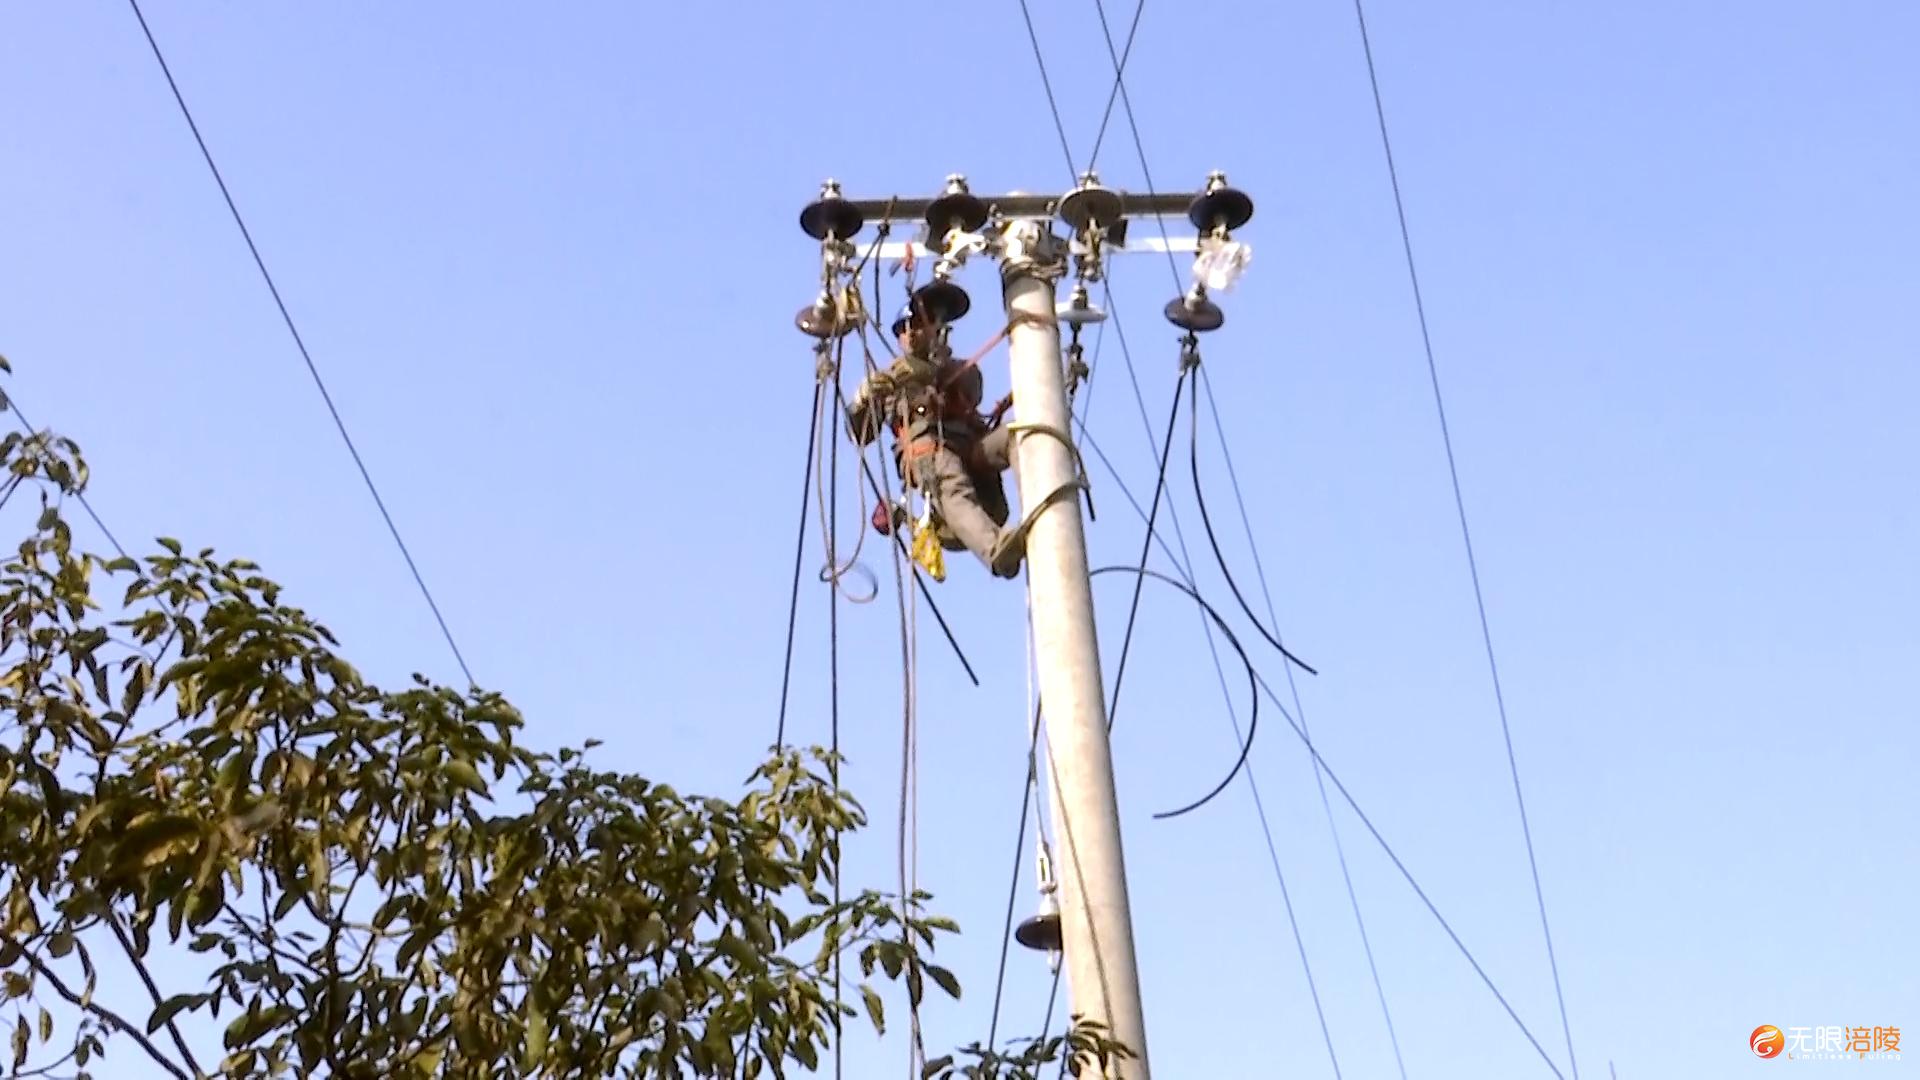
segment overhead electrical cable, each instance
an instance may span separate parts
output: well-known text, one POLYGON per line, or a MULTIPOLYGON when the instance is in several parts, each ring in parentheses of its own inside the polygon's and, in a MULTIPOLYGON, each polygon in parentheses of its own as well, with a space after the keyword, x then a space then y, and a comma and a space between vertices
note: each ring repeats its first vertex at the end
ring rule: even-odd
POLYGON ((188 126, 296 346, 354 462, 418 588, 427 603, 457 663, 470 685, 476 683, 455 638, 350 434, 233 197, 139 5, 138 0, 128 0, 188 126))
MULTIPOLYGON (((1115 87, 1120 97, 1134 144, 1149 199, 1157 197, 1147 156, 1125 83, 1123 61, 1116 49, 1106 19, 1103 0, 1096 0, 1104 39, 1115 73, 1115 87)), ((1172 249, 1171 239, 1162 216, 1155 214, 1153 219, 1164 243, 1165 252, 1177 295, 1184 291, 1180 271, 1172 249)), ((1135 19, 1136 31, 1140 12, 1137 8, 1135 19)))
MULTIPOLYGON (((1272 836, 1272 830, 1252 763, 1247 761, 1246 774, 1258 821, 1266 845, 1310 994, 1332 1067, 1339 1074, 1337 1053, 1323 1007, 1285 875, 1272 836)), ((1122 359, 1149 444, 1154 433, 1131 352, 1109 283, 1105 293, 1122 359)), ((1160 538, 1150 515, 1146 515, 1147 542, 1159 541, 1188 587, 1197 589, 1192 562, 1176 507, 1169 503, 1169 517, 1179 549, 1176 555, 1160 538)), ((1214 627, 1202 611, 1200 620, 1236 744, 1249 742, 1243 737, 1214 634, 1214 627)), ((1169 416, 1167 431, 1161 447, 1160 472, 1165 475, 1180 396, 1177 384, 1174 396, 1175 412, 1169 416)), ((1144 570, 1147 554, 1144 550, 1139 564, 1144 570)), ((1082 438, 1092 443, 1083 425, 1082 438)), ((1204 366, 1196 365, 1196 379, 1204 366)), ((1283 655, 1283 661, 1290 664, 1292 659, 1283 655)))
MULTIPOLYGON (((1255 677, 1262 693, 1279 712, 1354 813, 1478 976, 1556 1077, 1564 1077, 1553 1060, 1448 921, 1318 750, 1293 716, 1256 667, 1255 677)), ((1079 432, 1081 442, 1106 468, 1123 497, 1144 522, 1148 513, 1089 431, 1082 425, 1079 432)), ((1178 560, 1178 554, 1156 530, 1155 541, 1170 560, 1178 560)))
MULTIPOLYGON (((1189 370, 1183 366, 1172 395, 1172 409, 1169 415, 1166 440, 1160 449, 1155 486, 1142 543, 1139 566, 1144 571, 1151 550, 1153 528, 1164 494, 1174 425, 1181 399, 1180 391, 1189 375, 1189 370)), ((1108 699, 1107 727, 1110 732, 1117 718, 1117 708, 1123 686, 1145 578, 1136 578, 1117 664, 1113 688, 1108 699)), ((1116 333, 1125 352, 1124 334, 1120 334, 1116 322, 1116 333)))
POLYGON ((1027 0, 1019 0, 1019 4, 1034 56, 1051 116, 1058 136, 1069 174, 1077 179, 1069 142, 1050 80, 1039 40, 1035 29, 1027 0))
MULTIPOLYGON (((1337 826, 1324 792, 1324 782, 1320 777, 1317 759, 1315 765, 1316 782, 1320 789, 1328 826, 1335 839, 1336 851, 1357 924, 1359 928, 1370 971, 1392 1043, 1403 1080, 1405 1080, 1405 1069, 1390 1011, 1387 1006, 1383 983, 1380 978, 1361 911, 1339 838, 1337 826)), ((1134 24, 1129 31, 1127 46, 1118 57, 1113 56, 1112 35, 1107 23, 1103 0, 1095 0, 1104 38, 1115 67, 1115 91, 1124 107, 1129 127, 1145 180, 1151 193, 1152 187, 1151 174, 1143 141, 1125 84, 1125 66, 1131 52, 1134 36, 1137 32, 1141 13, 1145 0, 1140 0, 1136 7, 1134 24)), ((1240 500, 1243 524, 1247 527, 1248 539, 1269 611, 1269 619, 1273 624, 1275 633, 1268 635, 1257 619, 1253 619, 1254 624, 1289 661, 1296 661, 1281 642, 1278 633, 1278 620, 1259 560, 1257 546, 1254 542, 1250 524, 1246 518, 1244 501, 1240 500)), ((1270 827, 1251 764, 1248 769, 1249 788, 1254 798, 1255 806, 1277 878, 1292 921, 1292 906, 1273 842, 1270 827)), ((1230 696, 1226 692, 1224 674, 1209 626, 1203 621, 1203 629, 1206 633, 1210 652, 1221 683, 1222 691, 1236 735, 1238 731, 1237 719, 1234 715, 1230 696)), ((1216 411, 1215 422, 1221 443, 1223 456, 1238 497, 1237 477, 1232 468, 1231 450, 1216 411)), ((1180 527, 1177 510, 1169 514, 1180 546, 1188 578, 1191 583, 1191 562, 1187 555, 1183 531, 1180 527)), ((1194 467, 1195 497, 1212 543, 1211 523, 1207 518, 1203 492, 1198 481, 1196 456, 1194 467)), ((1324 1038, 1336 1072, 1339 1068, 1330 1034, 1322 1010, 1320 1020, 1324 1038)), ((1307 970, 1310 990, 1313 982, 1305 951, 1304 942, 1296 922, 1294 932, 1303 965, 1307 970)), ((1216 543, 1213 544, 1219 567, 1237 598, 1239 593, 1216 543)), ((1182 280, 1168 244, 1168 263, 1176 292, 1181 289, 1182 280)), ((1300 700, 1296 678, 1291 666, 1286 666, 1286 674, 1297 708, 1300 700)), ((1163 239, 1168 238, 1164 222, 1157 218, 1163 239)), ((1132 377, 1136 397, 1139 401, 1138 377, 1132 377)), ((1316 1010, 1321 1011, 1317 990, 1314 994, 1316 1010)), ((1110 117, 1114 95, 1110 95, 1107 111, 1110 117)), ((1103 137, 1108 118, 1103 117, 1101 128, 1103 137)), ((1144 423, 1147 419, 1142 401, 1142 417, 1144 423)), ((1110 286, 1108 290, 1109 307, 1112 307, 1110 286)), ((1129 375, 1133 376, 1133 368, 1129 361, 1129 375)), ((1096 139, 1096 157, 1099 139, 1096 139)), ((1204 370, 1199 377, 1205 379, 1204 370)), ((1147 434, 1151 441, 1151 428, 1147 434)), ((1243 600, 1242 609, 1247 608, 1243 600)), ((1209 382, 1209 400, 1211 395, 1209 382)))
POLYGON ((824 378, 816 377, 812 406, 809 411, 808 439, 803 476, 802 493, 795 545, 778 720, 774 747, 779 748, 785 746, 785 730, 791 682, 793 653, 795 643, 801 572, 804 556, 808 523, 808 511, 815 484, 815 461, 818 437, 822 426, 821 415, 825 386, 824 378))
MULTIPOLYGON (((1331 808, 1324 777, 1316 759, 1314 771, 1316 784, 1362 943, 1401 1078, 1406 1080, 1407 1072, 1381 979, 1344 851, 1344 845, 1331 808)), ((1246 503, 1239 484, 1217 405, 1211 391, 1211 382, 1203 369, 1199 383, 1205 391, 1230 484, 1240 516, 1270 622, 1277 629, 1280 622, 1259 554, 1246 503)), ((1311 732, 1292 665, 1283 665, 1294 710, 1304 732, 1311 732)), ((1271 855, 1272 839, 1268 832, 1268 842, 1271 855)), ((1260 797, 1255 786, 1255 800, 1260 797)))
POLYGON ((1199 380, 1195 378, 1190 385, 1190 434, 1189 457, 1191 477, 1197 506, 1208 543, 1231 594, 1253 626, 1273 647, 1289 660, 1313 674, 1315 670, 1293 655, 1279 639, 1277 630, 1270 630, 1252 610, 1241 591, 1226 561, 1213 528, 1199 473, 1199 380))
POLYGON ((1429 324, 1425 309, 1402 191, 1393 152, 1363 1, 1353 1, 1386 163, 1420 332, 1474 594, 1493 691, 1507 756, 1563 1030, 1574 1080, 1580 1078, 1570 1024, 1549 923, 1547 908, 1525 803, 1483 590, 1475 556, 1459 472, 1447 420, 1429 324))
MULTIPOLYGON (((1124 74, 1126 65, 1130 58, 1143 15, 1145 0, 1137 0, 1125 45, 1115 61, 1115 79, 1103 112, 1101 122, 1089 155, 1086 171, 1090 173, 1095 171, 1097 160, 1118 98, 1124 89, 1124 74)), ((1103 32, 1107 36, 1110 52, 1112 39, 1103 0, 1096 0, 1096 8, 1103 32)))
MULTIPOLYGON (((105 537, 120 557, 129 558, 128 553, 93 507, 83 491, 75 493, 77 499, 88 516, 105 537)), ((20 421, 28 437, 36 435, 39 430, 31 422, 19 406, 16 396, 10 391, 0 392, 0 397, 20 421)))

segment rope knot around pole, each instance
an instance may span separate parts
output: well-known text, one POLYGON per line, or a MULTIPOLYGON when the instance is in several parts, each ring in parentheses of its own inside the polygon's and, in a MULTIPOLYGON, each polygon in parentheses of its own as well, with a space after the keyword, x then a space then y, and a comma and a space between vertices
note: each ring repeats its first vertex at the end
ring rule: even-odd
POLYGON ((1023 535, 1043 510, 1050 506, 1069 491, 1078 490, 1085 493, 1089 519, 1098 520, 1091 494, 1091 484, 1079 449, 1067 433, 1054 426, 1037 422, 1016 422, 1006 426, 1008 431, 1019 438, 1029 434, 1041 434, 1051 437, 1066 447, 1072 457, 1076 474, 1074 481, 1046 495, 1030 512, 1024 514, 1019 528, 1023 535))
POLYGON ((1180 341, 1180 368, 1183 373, 1190 374, 1200 366, 1201 358, 1198 348, 1198 337, 1190 330, 1180 341))
POLYGON ((1059 321, 1056 315, 1024 311, 1016 311, 1009 314, 1007 326, 1009 330, 1015 327, 1025 325, 1041 329, 1058 329, 1059 321))

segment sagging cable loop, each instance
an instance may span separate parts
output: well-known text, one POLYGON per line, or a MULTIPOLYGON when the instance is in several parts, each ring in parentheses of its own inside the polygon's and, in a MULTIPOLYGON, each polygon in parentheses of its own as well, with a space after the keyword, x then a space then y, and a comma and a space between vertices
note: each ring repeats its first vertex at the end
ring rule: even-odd
POLYGON ((1220 614, 1193 588, 1160 572, 1140 567, 1121 565, 1111 565, 1090 571, 1090 579, 1113 573, 1131 574, 1140 579, 1152 579, 1168 585, 1184 593, 1201 607, 1203 611, 1224 636, 1243 664, 1248 675, 1250 691, 1250 708, 1246 735, 1232 769, 1212 790, 1196 801, 1178 809, 1154 814, 1155 819, 1162 820, 1183 815, 1199 808, 1217 797, 1232 781, 1246 764, 1257 729, 1259 710, 1259 683, 1257 670, 1240 641, 1220 614))

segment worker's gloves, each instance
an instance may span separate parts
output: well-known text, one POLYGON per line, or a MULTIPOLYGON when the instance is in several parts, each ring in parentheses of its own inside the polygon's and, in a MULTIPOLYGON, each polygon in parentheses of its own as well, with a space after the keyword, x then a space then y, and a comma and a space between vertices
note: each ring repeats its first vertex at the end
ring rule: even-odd
POLYGON ((912 386, 929 384, 938 373, 938 366, 935 362, 911 355, 899 357, 887 370, 873 372, 865 378, 856 394, 856 401, 888 397, 912 386))
POLYGON ((889 373, 896 388, 907 385, 931 383, 939 373, 940 365, 939 360, 912 353, 908 353, 896 359, 889 369, 889 373))

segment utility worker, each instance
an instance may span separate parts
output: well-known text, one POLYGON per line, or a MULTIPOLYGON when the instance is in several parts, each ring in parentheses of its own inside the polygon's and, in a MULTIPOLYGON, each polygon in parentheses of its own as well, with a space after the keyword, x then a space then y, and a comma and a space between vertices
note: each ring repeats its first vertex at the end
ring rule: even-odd
MULTIPOLYGON (((976 363, 957 361, 938 336, 936 328, 910 305, 892 323, 902 354, 887 370, 867 375, 847 408, 849 431, 858 445, 865 446, 877 437, 883 420, 893 429, 896 462, 903 481, 920 489, 934 505, 943 548, 971 550, 998 577, 1017 578, 1024 553, 1024 530, 1006 527, 1010 511, 1001 474, 1010 466, 1010 432, 997 423, 1011 403, 1011 394, 998 404, 989 418, 980 416, 984 385, 976 363)), ((877 508, 874 525, 885 532, 886 507, 877 508)))

